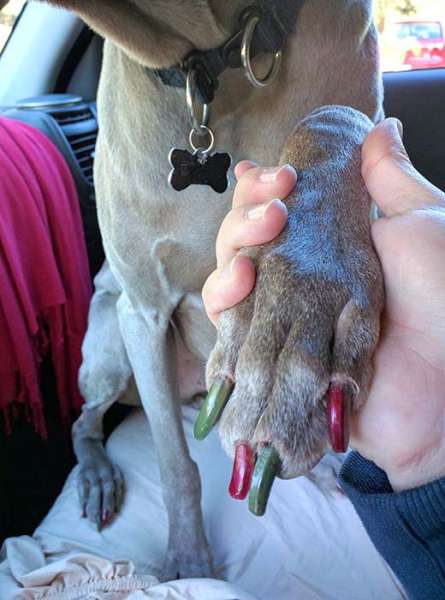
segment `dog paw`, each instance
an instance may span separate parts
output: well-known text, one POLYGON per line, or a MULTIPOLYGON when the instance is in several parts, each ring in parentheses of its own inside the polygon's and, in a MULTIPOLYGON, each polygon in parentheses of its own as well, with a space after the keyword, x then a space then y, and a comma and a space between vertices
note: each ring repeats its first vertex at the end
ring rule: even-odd
POLYGON ((223 446, 236 463, 229 491, 236 498, 243 498, 250 491, 250 509, 256 514, 263 514, 274 476, 290 478, 308 473, 319 461, 330 445, 336 452, 345 452, 348 446, 350 412, 360 407, 367 395, 372 373, 372 356, 378 340, 383 299, 383 286, 380 266, 369 237, 366 243, 357 243, 352 256, 337 254, 335 263, 323 265, 323 248, 312 266, 305 253, 295 257, 295 247, 289 243, 290 233, 285 233, 274 243, 248 252, 258 268, 255 291, 239 305, 221 315, 217 343, 208 361, 207 376, 210 391, 195 426, 195 436, 202 440, 218 421, 223 446))
POLYGON ((249 507, 255 514, 262 514, 275 473, 285 479, 308 473, 319 461, 330 445, 338 452, 345 452, 348 446, 350 412, 360 406, 366 396, 371 376, 371 359, 379 336, 380 296, 373 287, 358 289, 350 280, 327 281, 295 272, 284 256, 276 252, 258 261, 258 277, 255 291, 242 305, 224 313, 221 318, 218 341, 208 363, 209 394, 195 426, 195 435, 201 440, 220 418, 220 434, 225 450, 236 460, 230 489, 233 497, 245 498, 253 478, 249 507))
POLYGON ((111 522, 121 508, 124 494, 124 481, 122 473, 119 467, 111 463, 100 441, 94 440, 81 440, 85 450, 82 454, 86 459, 80 463, 78 475, 78 492, 82 513, 82 517, 88 519, 100 531, 111 522))
POLYGON ((370 198, 361 175, 361 146, 372 125, 367 117, 350 108, 334 106, 316 110, 300 123, 286 144, 280 164, 292 163, 299 175, 298 185, 285 200, 288 208, 288 222, 283 232, 270 244, 242 250, 254 262, 257 274, 255 289, 241 304, 221 314, 217 342, 207 365, 207 380, 210 390, 195 427, 195 436, 201 440, 219 420, 222 444, 235 461, 230 491, 234 497, 243 498, 249 492, 250 509, 256 514, 263 514, 274 477, 290 478, 308 473, 319 461, 330 445, 336 451, 345 451, 348 445, 350 412, 359 408, 366 398, 372 375, 372 356, 378 342, 383 301, 383 278, 380 264, 372 243, 370 224, 370 198))
POLYGON ((217 342, 207 365, 207 381, 210 390, 195 427, 195 436, 201 440, 219 420, 222 445, 235 462, 230 491, 235 498, 244 498, 248 492, 250 509, 256 514, 263 514, 274 477, 290 478, 308 473, 319 461, 330 445, 337 452, 345 451, 348 445, 350 411, 359 408, 366 398, 372 374, 372 356, 378 342, 383 298, 383 281, 381 267, 372 243, 369 218, 370 199, 361 175, 361 146, 373 124, 363 115, 346 107, 325 107, 312 113, 297 127, 284 148, 281 164, 293 164, 300 177, 297 186, 286 199, 289 217, 286 229, 271 243, 241 251, 254 261, 257 274, 255 289, 241 304, 221 314, 217 342))

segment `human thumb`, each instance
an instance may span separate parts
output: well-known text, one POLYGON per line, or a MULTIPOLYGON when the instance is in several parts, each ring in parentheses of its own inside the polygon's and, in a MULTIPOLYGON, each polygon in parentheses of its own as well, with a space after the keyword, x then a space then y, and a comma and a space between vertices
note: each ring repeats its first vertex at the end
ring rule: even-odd
POLYGON ((369 192, 373 200, 387 217, 434 205, 445 206, 445 196, 441 191, 426 180, 413 166, 403 145, 402 136, 403 129, 400 121, 394 118, 388 118, 375 127, 368 136, 364 143, 362 153, 362 173, 369 192))

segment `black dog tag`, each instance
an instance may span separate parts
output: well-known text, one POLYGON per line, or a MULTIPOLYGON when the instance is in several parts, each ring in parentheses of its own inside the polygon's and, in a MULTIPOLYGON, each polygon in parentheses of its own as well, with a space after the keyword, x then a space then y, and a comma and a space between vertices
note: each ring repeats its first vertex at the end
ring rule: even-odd
POLYGON ((210 155, 198 150, 193 153, 186 150, 172 149, 169 156, 170 163, 173 168, 169 176, 169 183, 178 192, 186 189, 191 185, 206 185, 212 188, 216 193, 224 193, 227 189, 229 184, 228 177, 228 172, 232 162, 229 154, 225 153, 217 153, 210 155))

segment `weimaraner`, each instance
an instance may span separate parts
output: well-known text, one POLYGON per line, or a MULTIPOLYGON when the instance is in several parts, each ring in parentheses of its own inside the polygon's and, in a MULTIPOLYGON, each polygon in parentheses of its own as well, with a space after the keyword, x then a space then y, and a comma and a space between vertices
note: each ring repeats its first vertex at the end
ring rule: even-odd
MULTIPOLYGON (((286 478, 309 472, 329 446, 330 436, 340 449, 345 445, 348 407, 357 408, 366 397, 371 374, 371 358, 378 336, 383 294, 380 268, 370 239, 369 199, 360 174, 360 148, 373 123, 382 118, 382 84, 371 0, 57 0, 53 3, 73 10, 106 39, 98 100, 100 128, 95 165, 98 213, 107 261, 96 279, 79 385, 87 403, 73 429, 74 446, 80 464, 79 489, 86 516, 101 526, 120 508, 123 484, 119 468, 110 464, 102 443, 102 419, 108 408, 125 394, 134 377, 138 394, 149 419, 157 453, 170 527, 164 577, 208 576, 213 568, 202 522, 199 473, 189 454, 181 422, 181 403, 206 392, 205 365, 210 355, 206 380, 210 391, 197 424, 196 435, 202 439, 220 416, 223 446, 244 470, 252 457, 267 475, 254 474, 251 508, 261 515, 274 473, 286 478), (224 188, 224 172, 205 174, 210 162, 207 121, 199 115, 199 103, 211 104, 209 127, 220 155, 230 152, 233 164, 246 157, 264 165, 291 164, 299 173, 297 189, 288 197, 289 225, 274 243, 248 250, 258 269, 256 289, 241 305, 222 316, 218 339, 202 308, 201 288, 215 266, 214 246, 219 227, 231 204, 233 172, 229 170, 229 189, 220 195, 212 187, 224 188), (185 149, 193 126, 195 171, 183 163, 169 179, 181 189, 192 180, 197 183, 178 193, 168 184, 170 149, 185 149), (209 92, 202 64, 187 59, 208 50, 223 47, 232 41, 209 92), (186 101, 185 76, 195 119, 192 124, 186 101), (259 74, 270 74, 272 85, 261 85, 259 74)), ((238 496, 246 495, 246 470, 240 477, 238 496)))

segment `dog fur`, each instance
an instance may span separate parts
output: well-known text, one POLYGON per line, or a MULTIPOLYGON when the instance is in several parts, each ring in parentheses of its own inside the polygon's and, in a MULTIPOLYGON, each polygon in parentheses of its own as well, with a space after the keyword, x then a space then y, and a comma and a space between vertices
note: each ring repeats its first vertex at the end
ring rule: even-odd
MULTIPOLYGON (((183 90, 164 86, 151 69, 178 64, 190 50, 217 47, 233 33, 239 11, 249 3, 242 0, 60 0, 52 3, 74 10, 106 39, 98 100, 100 127, 95 166, 98 213, 107 261, 97 279, 79 384, 87 404, 72 433, 80 468, 79 492, 89 518, 95 522, 119 509, 123 482, 118 468, 110 464, 102 445, 102 418, 108 407, 122 396, 133 376, 149 421, 157 451, 170 527, 164 578, 211 575, 211 558, 202 523, 199 473, 190 457, 181 424, 179 398, 188 399, 205 390, 204 367, 217 338, 202 309, 201 286, 215 267, 214 246, 218 229, 231 204, 231 190, 222 196, 197 186, 177 195, 167 186, 168 156, 171 147, 186 147, 190 126, 183 90), (184 386, 178 372, 190 375, 184 386)), ((370 357, 376 340, 382 288, 370 289, 376 266, 367 223, 368 201, 359 173, 359 150, 371 123, 356 113, 339 108, 313 115, 298 128, 287 146, 283 158, 305 174, 289 201, 290 226, 274 245, 250 251, 259 268, 257 292, 223 319, 218 344, 209 363, 209 381, 224 374, 236 379, 236 389, 222 421, 222 440, 229 453, 240 434, 256 441, 268 437, 282 453, 284 477, 306 471, 326 448, 326 430, 320 408, 331 374, 345 378, 366 394, 370 357), (344 260, 329 259, 319 276, 314 276, 315 262, 305 278, 297 249, 303 239, 317 255, 318 266, 331 249, 352 248, 344 260), (325 223, 327 227, 326 247, 315 242, 325 223), (353 339, 357 342, 355 357, 346 349, 353 339)), ((285 141, 298 123, 318 107, 335 104, 353 107, 375 122, 382 116, 382 89, 371 0, 307 0, 300 12, 295 32, 287 41, 280 76, 270 88, 259 90, 250 86, 241 70, 224 72, 212 112, 211 123, 219 149, 230 151, 235 162, 248 157, 266 165, 278 164, 285 141)), ((256 60, 257 69, 267 68, 269 56, 256 60)))

